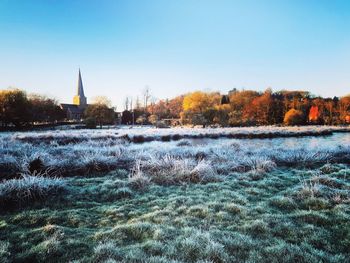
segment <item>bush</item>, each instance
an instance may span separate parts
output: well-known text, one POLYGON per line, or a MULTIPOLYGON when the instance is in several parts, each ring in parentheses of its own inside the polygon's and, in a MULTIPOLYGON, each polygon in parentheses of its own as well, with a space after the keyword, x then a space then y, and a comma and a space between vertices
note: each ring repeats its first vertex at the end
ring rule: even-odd
POLYGON ((168 124, 167 126, 163 121, 157 121, 155 124, 156 128, 169 128, 168 124))
POLYGON ((85 124, 86 128, 93 129, 97 128, 96 127, 96 119, 92 117, 87 117, 89 118, 86 118, 84 122, 85 122, 85 124))
POLYGON ((294 125, 301 125, 305 123, 304 119, 304 115, 302 111, 294 109, 290 109, 285 115, 284 120, 284 124, 293 126, 294 125))
POLYGON ((156 124, 158 120, 158 116, 153 114, 154 115, 151 115, 148 117, 148 121, 153 125, 155 125, 156 124))

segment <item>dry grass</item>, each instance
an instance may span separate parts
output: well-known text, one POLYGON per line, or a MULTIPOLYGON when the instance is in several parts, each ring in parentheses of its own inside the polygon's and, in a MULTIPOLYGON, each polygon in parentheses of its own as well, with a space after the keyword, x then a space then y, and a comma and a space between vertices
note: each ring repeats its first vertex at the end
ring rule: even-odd
POLYGON ((217 173, 209 161, 202 160, 196 161, 192 159, 184 158, 178 158, 170 155, 166 155, 159 158, 151 156, 148 160, 138 160, 135 165, 131 177, 129 178, 131 183, 136 180, 145 181, 147 177, 152 182, 157 184, 166 185, 186 183, 205 183, 219 181, 222 179, 217 173))
POLYGON ((0 184, 0 206, 7 207, 13 205, 20 205, 35 201, 44 199, 55 195, 65 190, 65 183, 62 179, 56 178, 45 178, 42 174, 30 175, 22 174, 22 177, 18 179, 12 179, 4 182, 0 184))

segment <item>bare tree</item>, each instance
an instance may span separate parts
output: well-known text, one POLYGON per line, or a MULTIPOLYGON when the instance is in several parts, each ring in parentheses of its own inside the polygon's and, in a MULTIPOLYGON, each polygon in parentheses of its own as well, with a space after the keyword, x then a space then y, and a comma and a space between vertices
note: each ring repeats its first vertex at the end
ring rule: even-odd
POLYGON ((136 97, 136 102, 135 109, 140 109, 141 108, 141 104, 139 98, 139 96, 136 97))
POLYGON ((146 111, 148 104, 148 103, 151 97, 150 90, 148 86, 146 86, 143 92, 144 107, 146 111))
POLYGON ((124 109, 127 111, 129 108, 129 97, 126 97, 124 101, 124 109))

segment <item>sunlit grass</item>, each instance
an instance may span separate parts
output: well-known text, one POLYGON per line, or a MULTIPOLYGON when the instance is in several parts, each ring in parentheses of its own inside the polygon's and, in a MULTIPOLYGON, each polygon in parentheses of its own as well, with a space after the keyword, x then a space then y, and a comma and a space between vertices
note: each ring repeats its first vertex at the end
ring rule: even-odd
MULTIPOLYGON (((302 169, 292 170, 282 168, 267 173, 260 180, 247 180, 249 173, 232 173, 223 181, 204 184, 190 184, 167 186, 152 184, 142 191, 128 187, 129 181, 127 172, 112 172, 102 177, 93 177, 89 179, 78 177, 66 179, 70 189, 57 203, 54 198, 49 199, 41 205, 30 206, 26 209, 7 212, 1 216, 1 237, 9 243, 2 243, 1 252, 2 258, 54 262, 57 257, 65 261, 74 260, 100 262, 105 260, 145 262, 240 262, 244 261, 251 262, 311 262, 310 260, 330 262, 341 262, 347 258, 350 239, 348 200, 343 196, 342 202, 333 202, 333 196, 339 194, 340 185, 328 184, 327 188, 318 187, 318 194, 304 193, 305 180, 315 181, 313 173, 302 169)), ((333 165, 338 172, 327 174, 329 180, 338 180, 349 199, 349 168, 344 165, 333 165)))

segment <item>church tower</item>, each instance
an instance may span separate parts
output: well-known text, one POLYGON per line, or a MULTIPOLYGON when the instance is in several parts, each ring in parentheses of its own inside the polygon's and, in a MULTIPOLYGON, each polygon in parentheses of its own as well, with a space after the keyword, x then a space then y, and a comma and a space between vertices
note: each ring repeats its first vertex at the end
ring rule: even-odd
POLYGON ((79 70, 78 80, 77 89, 77 93, 74 97, 73 100, 73 104, 78 105, 79 108, 85 108, 87 105, 87 99, 84 94, 83 84, 82 81, 80 69, 79 70))

